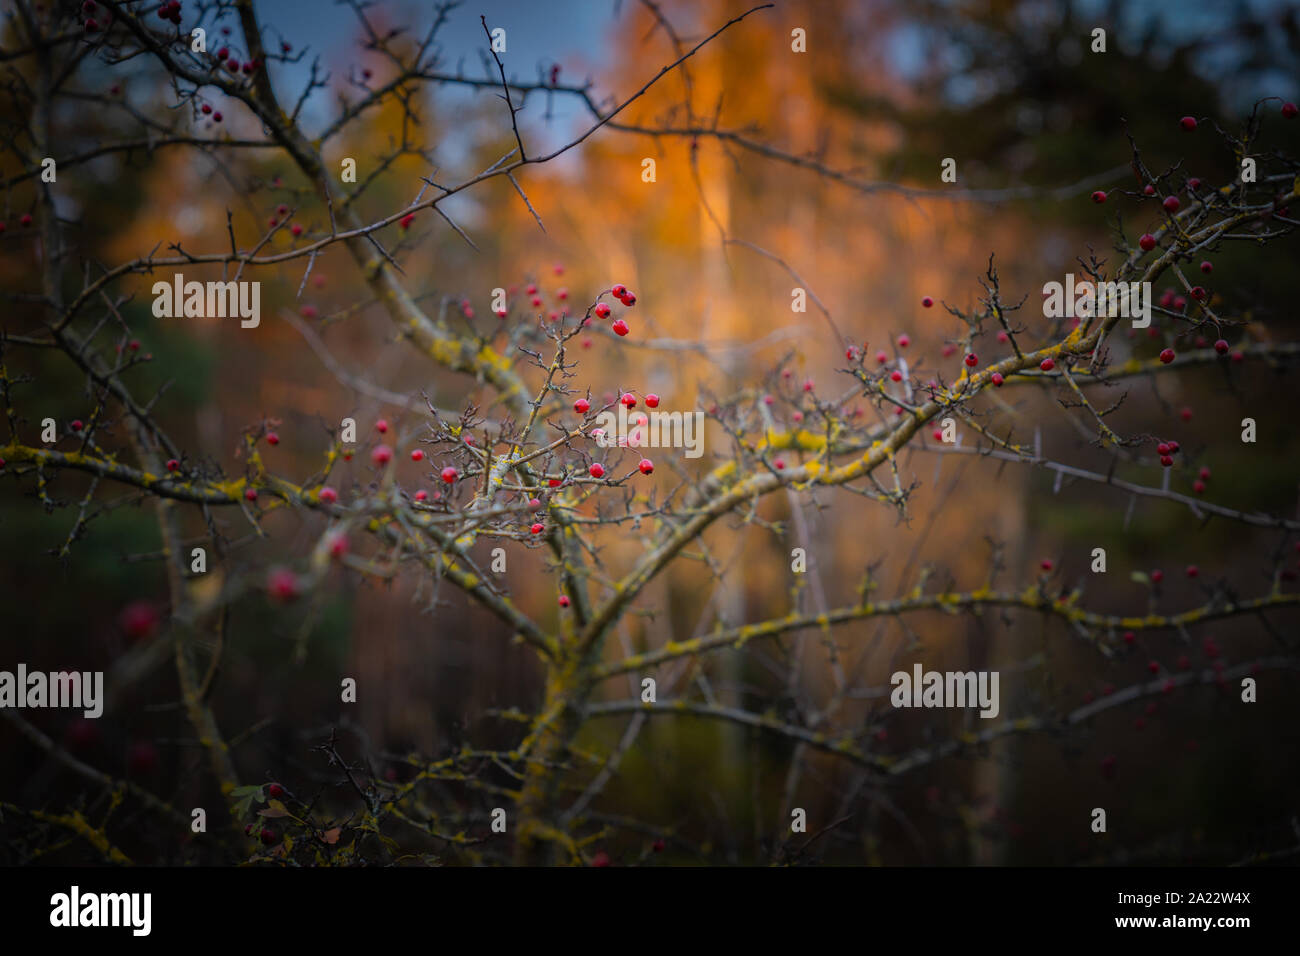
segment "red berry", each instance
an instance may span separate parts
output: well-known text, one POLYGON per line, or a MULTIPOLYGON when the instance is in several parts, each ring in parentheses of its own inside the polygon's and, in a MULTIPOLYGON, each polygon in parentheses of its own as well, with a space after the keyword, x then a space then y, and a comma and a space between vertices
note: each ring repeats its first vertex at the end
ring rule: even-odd
POLYGON ((411 461, 417 462, 421 461, 424 457, 423 451, 419 449, 414 449, 410 454, 411 461))
POLYGON ((1197 125, 1197 120, 1191 116, 1184 116, 1179 121, 1181 128, 1187 131, 1192 131, 1196 129, 1197 125))
POLYGON ((1161 465, 1165 467, 1171 467, 1173 464, 1173 460, 1171 456, 1166 455, 1160 458, 1161 465))
POLYGON ((1047 357, 1049 358, 1044 358, 1040 364, 1040 369, 1044 372, 1049 372, 1054 369, 1055 365, 1053 358, 1047 357))
POLYGON ((295 223, 291 227, 291 231, 292 235, 296 237, 301 236, 303 229, 300 224, 295 223))
POLYGON ((966 355, 964 361, 966 366, 974 368, 978 363, 978 357, 973 352, 966 355))
POLYGON ((530 530, 533 535, 538 535, 544 530, 544 526, 541 522, 532 524, 530 530))
POLYGON ((96 719, 81 717, 72 722, 67 729, 65 737, 70 749, 81 751, 89 750, 99 744, 102 738, 96 719))
POLYGON ((275 799, 282 799, 285 795, 285 790, 279 783, 273 783, 268 786, 268 797, 275 799))
POLYGON ((992 382, 996 387, 1000 387, 1003 383, 1004 379, 1000 372, 994 372, 991 377, 992 382))
POLYGON ((260 832, 260 839, 263 844, 270 845, 276 842, 276 836, 273 830, 264 827, 260 832))
POLYGON ((660 401, 659 396, 654 393, 650 393, 645 396, 644 400, 647 407, 652 408, 652 409, 657 407, 660 401))
POLYGON ((1200 270, 1203 273, 1208 274, 1213 271, 1213 263, 1207 260, 1200 263, 1200 270))
POLYGON ((633 408, 637 404, 637 400, 633 394, 629 393, 624 393, 621 398, 620 401, 626 408, 633 408))
POLYGON ((441 470, 441 478, 444 483, 451 484, 457 480, 458 476, 457 470, 453 466, 448 466, 441 470))
POLYGON ((1163 579, 1163 572, 1157 568, 1150 573, 1150 579, 1155 583, 1160 583, 1163 579))
POLYGON ((166 464, 167 471, 174 472, 179 469, 179 461, 173 458, 168 460, 166 464))
POLYGON ((218 123, 222 122, 223 117, 221 112, 217 111, 212 114, 213 121, 218 123))
POLYGON ((1142 235, 1139 239, 1139 246, 1144 251, 1149 251, 1156 247, 1156 241, 1154 236, 1148 233, 1142 235))
POLYGON ((1285 102, 1281 108, 1281 113, 1284 118, 1290 119, 1295 118, 1298 112, 1296 104, 1291 102, 1285 102))
POLYGON ((278 434, 273 431, 267 433, 266 437, 267 441, 270 445, 277 445, 280 440, 278 434))
POLYGON ((592 859, 591 866, 596 867, 610 867, 610 859, 607 853, 603 850, 597 852, 592 859))
POLYGON ((542 502, 536 498, 529 498, 528 505, 529 510, 534 512, 539 511, 542 507, 542 502))
POLYGON ((927 308, 931 308, 933 305, 933 301, 932 297, 928 296, 924 296, 921 301, 923 307, 927 308))
POLYGON ((400 227, 404 230, 408 230, 415 220, 415 214, 411 213, 404 216, 400 221, 400 227))
POLYGON ((942 431, 939 429, 934 429, 932 433, 932 437, 937 441, 942 441, 942 431))
POLYGON ((1192 298, 1198 301, 1203 300, 1206 296, 1206 290, 1200 286, 1194 286, 1190 291, 1192 298))
POLYGON ((212 113, 212 107, 208 104, 204 103, 201 107, 201 112, 206 115, 212 113))
POLYGON ((1243 363, 1245 357, 1242 351, 1239 350, 1232 353, 1231 357, 1231 361, 1235 363, 1243 363))
POLYGON ((1170 454, 1171 450, 1170 446, 1166 443, 1160 443, 1157 447, 1157 453, 1162 456, 1170 454))
POLYGON ((1093 192, 1091 197, 1093 202, 1097 204, 1105 203, 1107 195, 1104 191, 1099 190, 1093 192))
POLYGON ((557 291, 556 296, 559 301, 563 301, 567 300, 568 296, 568 292, 566 288, 561 288, 557 291))
POLYGON ((1206 489, 1206 485, 1204 481, 1197 479, 1193 484, 1193 491, 1198 494, 1203 494, 1206 489))
POLYGON ((141 775, 153 772, 157 767, 159 757, 157 749, 153 744, 147 741, 138 741, 132 745, 128 753, 127 761, 129 770, 132 774, 141 775))
POLYGON ((1215 350, 1220 356, 1228 353, 1230 347, 1226 340, 1222 339, 1215 340, 1214 347, 1215 350))
POLYGON ((299 595, 299 585, 298 578, 292 570, 285 568, 274 568, 268 573, 267 586, 268 597, 278 603, 287 603, 296 599, 299 595))
POLYGON ((1157 193, 1154 185, 1150 184, 1146 184, 1143 189, 1143 194, 1146 196, 1153 196, 1157 193))
POLYGON ((629 333, 629 328, 626 322, 621 318, 614 321, 612 325, 612 329, 618 336, 625 336, 629 333))
POLYGON ((1207 467, 1203 467, 1199 471, 1199 478, 1202 480, 1208 481, 1211 476, 1211 470, 1207 467))
POLYGON ((1192 192, 1199 190, 1201 186, 1201 180, 1196 177, 1190 177, 1187 182, 1187 189, 1192 192))
POLYGON ((773 461, 774 467, 778 470, 782 470, 785 468, 785 464, 784 459, 778 458, 773 461))
POLYGON ((328 504, 332 504, 337 502, 338 496, 336 491, 332 487, 326 486, 321 489, 319 496, 320 500, 328 504))
POLYGON ((899 348, 907 348, 910 344, 910 338, 905 334, 899 336, 897 341, 899 348))
POLYGON ((145 640, 153 636, 157 629, 159 622, 159 614, 153 605, 145 601, 137 601, 129 604, 121 611, 118 620, 120 627, 127 638, 132 641, 138 641, 145 640))
POLYGON ((389 424, 386 420, 382 418, 376 421, 375 426, 376 430, 382 434, 388 432, 389 424))
POLYGON ((625 306, 630 307, 634 306, 636 302, 636 297, 633 293, 629 291, 620 299, 625 306))
POLYGON ((641 473, 645 475, 649 475, 653 473, 654 469, 653 463, 648 459, 642 459, 638 466, 641 473))
POLYGON ((901 382, 903 377, 900 371, 896 370, 891 373, 890 377, 892 381, 896 382, 901 382))
POLYGON ((258 494, 256 490, 252 488, 247 488, 244 493, 244 498, 248 501, 252 502, 257 500, 258 494))
POLYGON ((1164 364, 1169 364, 1176 358, 1176 354, 1172 348, 1166 348, 1160 352, 1159 359, 1164 364))
POLYGON ((1051 571, 1053 567, 1053 562, 1049 559, 1043 559, 1040 563, 1040 567, 1045 571, 1051 571))
POLYGON ((566 608, 570 606, 570 599, 568 595, 561 594, 558 599, 559 607, 566 608))
POLYGON ((1171 195, 1163 201, 1163 206, 1165 210, 1171 214, 1176 213, 1180 207, 1180 202, 1176 197, 1171 195))
POLYGON ((888 360, 888 356, 886 352, 882 351, 878 351, 876 354, 876 361, 881 364, 885 364, 888 360))
POLYGON ((1195 565, 1188 565, 1186 569, 1186 575, 1190 578, 1196 578, 1199 574, 1199 568, 1195 565))
POLYGON ((373 463, 377 466, 383 466, 387 464, 391 461, 393 452, 389 446, 381 444, 374 449, 371 455, 373 463))
POLYGON ((1150 673, 1155 674, 1159 673, 1160 667, 1159 663, 1154 660, 1148 662, 1148 669, 1150 673))
POLYGON ((588 412, 590 408, 590 404, 588 400, 584 398, 580 398, 573 403, 574 411, 580 414, 584 414, 588 412))
POLYGON ((611 293, 615 298, 622 299, 627 295, 627 288, 621 284, 616 284, 611 288, 611 293))
POLYGON ((1123 640, 1126 644, 1131 645, 1135 642, 1135 635, 1132 631, 1128 631, 1123 634, 1123 640))
POLYGON ((553 478, 548 479, 548 487, 559 487, 562 483, 561 479, 553 478))
POLYGON ((589 468, 589 474, 594 478, 598 479, 603 477, 606 471, 600 463, 593 463, 589 468))
POLYGON ((609 306, 603 302, 597 304, 594 310, 596 317, 602 319, 606 318, 610 315, 611 311, 609 306))
POLYGON ((427 492, 423 489, 419 489, 415 494, 414 499, 417 502, 423 502, 427 500, 428 496, 427 492))

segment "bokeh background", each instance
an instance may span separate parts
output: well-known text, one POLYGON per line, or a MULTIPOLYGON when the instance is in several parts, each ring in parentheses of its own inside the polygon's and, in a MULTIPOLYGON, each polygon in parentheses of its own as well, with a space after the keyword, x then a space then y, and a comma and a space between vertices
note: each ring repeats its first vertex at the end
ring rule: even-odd
MULTIPOLYGON (((1159 217, 1134 200, 1092 205, 1092 189, 1134 190, 1128 131, 1153 169, 1174 165, 1216 186, 1233 177, 1234 155, 1208 123, 1191 138, 1175 122, 1189 112, 1235 130, 1260 97, 1300 98, 1300 24, 1294 4, 990 2, 935 3, 786 2, 751 16, 656 85, 620 119, 629 126, 718 125, 847 175, 847 182, 707 136, 651 136, 610 129, 520 179, 547 230, 543 233, 507 182, 490 180, 446 205, 478 250, 433 217, 420 216, 400 251, 409 289, 431 304, 469 299, 479 328, 492 326, 490 290, 537 281, 550 305, 561 286, 579 303, 619 280, 639 296, 627 341, 596 337, 582 353, 580 381, 599 394, 635 387, 684 410, 745 388, 782 392, 782 368, 838 395, 842 352, 818 310, 791 313, 789 274, 733 237, 780 256, 829 309, 837 326, 872 351, 907 332, 914 362, 951 367, 941 349, 963 326, 921 296, 972 309, 991 256, 1032 337, 1044 333, 1037 292, 1093 252, 1112 260, 1117 229, 1131 240, 1159 217), (647 339, 709 344, 705 350, 643 348, 647 339), (939 160, 957 158, 958 184, 939 183, 939 160), (1106 54, 1087 50, 1095 26, 1108 30, 1106 54), (808 53, 789 52, 793 28, 807 30, 808 53), (645 156, 657 159, 657 182, 640 178, 645 156)), ((912 774, 877 792, 848 767, 814 756, 787 794, 792 750, 785 742, 702 721, 651 721, 597 806, 603 811, 671 826, 724 862, 766 862, 786 826, 788 801, 822 820, 853 814, 816 850, 824 861, 885 864, 1234 862, 1294 845, 1300 778, 1295 672, 1264 677, 1255 706, 1207 686, 1107 711, 1070 737, 1017 738, 912 774), (1110 833, 1089 833, 1089 810, 1110 812, 1110 833)), ((346 574, 291 608, 272 607, 258 587, 267 566, 297 561, 321 533, 313 522, 277 513, 260 541, 237 516, 220 515, 230 554, 211 571, 212 587, 239 590, 214 707, 245 781, 309 786, 324 770, 311 746, 342 723, 353 751, 436 756, 464 743, 507 746, 517 731, 492 710, 535 707, 541 692, 534 660, 492 619, 455 596, 430 613, 427 582, 409 573, 385 583, 346 574), (358 678, 358 704, 338 704, 339 677, 358 678)), ((1268 592, 1279 552, 1295 566, 1285 535, 1218 520, 1202 524, 1181 507, 1086 484, 1054 489, 1052 475, 1018 466, 916 453, 904 465, 919 484, 908 519, 853 494, 823 494, 801 515, 818 583, 799 600, 847 604, 869 565, 884 596, 913 588, 922 567, 966 590, 988 577, 993 541, 1003 548, 998 585, 1024 587, 1050 558, 1058 585, 1083 585, 1088 605, 1106 613, 1145 613, 1150 593, 1130 572, 1165 569, 1160 609, 1192 607, 1222 582, 1243 596, 1268 592), (1088 574, 1092 548, 1107 548, 1108 574, 1088 574)), ((422 402, 404 410, 342 385, 282 313, 302 314, 351 372, 392 391, 461 405, 473 384, 431 368, 401 344, 342 249, 321 257, 300 300, 301 265, 261 273, 263 324, 153 318, 148 276, 122 283, 137 295, 123 314, 154 361, 134 374, 141 395, 167 385, 158 416, 189 453, 237 471, 242 430, 270 417, 281 439, 267 463, 291 477, 314 472, 340 418, 389 419, 407 437, 423 427, 422 402)), ((168 612, 154 513, 128 489, 104 487, 105 511, 61 558, 73 511, 44 512, 30 488, 0 476, 0 667, 111 670, 168 612)), ((1058 624, 1015 613, 877 621, 836 632, 857 685, 875 689, 909 666, 1002 668, 1002 718, 1064 713, 1103 688, 1142 681, 1149 659, 1209 666, 1204 640, 1212 637, 1230 663, 1294 646, 1295 614, 1277 613, 1152 637, 1108 663, 1058 624)), ((282 201, 317 229, 329 221, 287 159, 270 150, 211 156, 166 149, 105 157, 59 176, 59 208, 82 258, 113 264, 172 241, 198 251, 224 247, 227 209, 242 232, 255 233, 282 201)), ((1178 438, 1186 456, 1172 483, 1185 492, 1202 464, 1214 470, 1208 498, 1248 510, 1294 515, 1297 485, 1294 373, 1255 365, 1127 381, 1115 429, 1178 438), (1259 444, 1237 440, 1243 416, 1258 420, 1259 444)), ((625 2, 471 3, 454 11, 440 36, 444 67, 482 74, 482 15, 508 30, 507 70, 518 78, 590 79, 597 102, 623 100, 676 56, 646 6, 625 2)), ((639 648, 788 612, 794 538, 735 523, 715 538, 725 581, 686 561, 658 582, 612 644, 639 648)), ((89 730, 63 712, 24 715, 109 774, 130 776, 180 806, 215 805, 165 659, 89 730)), ((503 103, 492 92, 443 87, 419 90, 421 155, 401 156, 358 203, 364 219, 389 214, 419 193, 421 175, 456 182, 491 164, 513 145, 503 103)), ((300 90, 315 55, 340 87, 367 68, 382 82, 388 64, 362 48, 354 14, 343 6, 293 1, 257 4, 263 24, 309 58, 272 68, 283 99, 300 90)), ((1276 341, 1295 336, 1295 240, 1229 245, 1214 254, 1213 292, 1276 341)), ((786 668, 799 661, 798 695, 823 701, 830 685, 820 634, 725 659, 710 671, 721 699, 760 707, 787 694, 786 668)), ((99 796, 0 721, 0 798, 28 806, 94 805, 99 796)), ((1108 461, 1058 402, 1019 391, 1002 410, 1054 458, 1105 471, 1108 461)), ((87 392, 77 370, 52 351, 11 360, 34 378, 15 402, 30 433, 42 417, 87 417, 87 392)), ((895 710, 866 693, 843 718, 870 728, 879 748, 902 753, 961 731, 969 716, 895 710)), ((147 113, 171 109, 174 95, 153 66, 88 62, 78 82, 147 113)), ((0 241, 6 331, 36 330, 34 249, 10 228, 0 241)), ((520 125, 533 153, 565 144, 592 120, 573 97, 530 97, 520 125)), ((370 110, 327 150, 331 165, 351 155, 365 172, 401 135, 399 111, 370 110)), ((139 860, 204 859, 181 835, 127 815, 116 835, 139 860)), ((554 583, 540 558, 513 553, 510 586, 519 604, 554 623, 554 583)), ((665 1, 661 10, 691 44, 745 7, 729 0, 665 1)), ((123 106, 59 114, 71 144, 119 137, 134 126, 123 106)), ((428 26, 428 5, 387 3, 371 11, 381 25, 428 26)), ((1300 123, 1282 123, 1273 103, 1265 132, 1271 148, 1300 154, 1300 123)), ((1114 344, 1119 354, 1152 355, 1176 339, 1159 319, 1156 334, 1114 344)), ((27 861, 22 823, 0 822, 0 861, 27 861)), ((304 112, 309 130, 325 128, 338 106, 319 93, 304 112)), ((430 468, 404 461, 398 473, 404 488, 436 487, 430 468)), ((597 720, 583 734, 592 747, 615 743, 623 725, 597 720)), ((256 119, 229 103, 226 132, 257 137, 256 119)), ((10 189, 6 216, 14 220, 33 199, 29 183, 10 189)), ((775 495, 763 514, 794 529, 789 500, 775 495)), ((76 501, 85 478, 66 474, 51 493, 76 501)), ((41 859, 78 862, 89 853, 74 842, 41 859)), ((616 538, 603 554, 612 569, 631 555, 616 538)), ((636 856, 638 844, 609 840, 615 860, 636 856)), ((363 454, 341 473, 368 482, 363 454)), ((8 180, 23 164, 7 150, 0 169, 8 180)), ((622 700, 635 690, 612 680, 605 693, 622 700)), ((712 432, 703 466, 726 445, 712 432)), ((0 122, 25 124, 3 101, 0 122)))

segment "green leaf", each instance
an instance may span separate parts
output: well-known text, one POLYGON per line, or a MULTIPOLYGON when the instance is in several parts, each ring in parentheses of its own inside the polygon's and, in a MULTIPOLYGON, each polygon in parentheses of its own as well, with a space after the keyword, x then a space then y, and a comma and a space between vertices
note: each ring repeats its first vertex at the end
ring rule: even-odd
POLYGON ((1150 579, 1146 573, 1141 571, 1133 571, 1130 576, 1133 581, 1146 585, 1150 583, 1150 579))
POLYGON ((268 818, 276 819, 291 816, 282 802, 278 800, 270 800, 267 809, 259 810, 259 815, 268 818))
POLYGON ((232 796, 240 797, 235 806, 236 815, 241 818, 251 814, 253 802, 264 802, 263 785, 235 787, 234 788, 231 792, 232 796))

